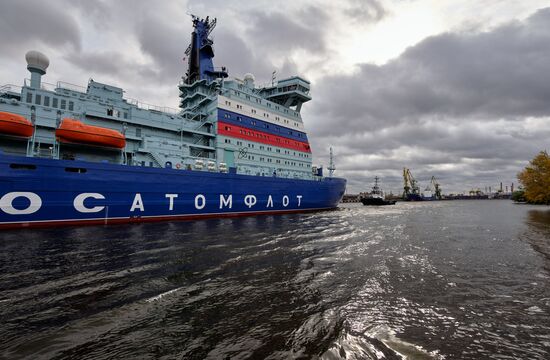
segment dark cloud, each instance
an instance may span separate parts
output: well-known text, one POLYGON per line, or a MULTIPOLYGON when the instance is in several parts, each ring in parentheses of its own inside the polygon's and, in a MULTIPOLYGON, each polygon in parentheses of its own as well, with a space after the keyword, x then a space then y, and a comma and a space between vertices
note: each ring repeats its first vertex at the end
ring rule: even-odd
POLYGON ((143 52, 151 56, 154 62, 153 66, 158 74, 157 81, 175 81, 185 73, 186 65, 183 60, 185 50, 190 40, 189 30, 174 26, 167 22, 148 16, 138 22, 136 27, 137 37, 143 52))
POLYGON ((60 47, 69 46, 72 50, 79 49, 81 45, 80 29, 76 21, 68 14, 57 9, 48 2, 33 0, 27 1, 12 1, 3 3, 0 12, 0 32, 2 35, 2 53, 18 54, 22 51, 24 51, 31 47, 37 47, 43 49, 49 47, 60 47))
POLYGON ((349 6, 343 10, 344 14, 357 21, 358 22, 376 22, 381 20, 389 13, 379 0, 349 0, 349 6))
POLYGON ((326 49, 323 27, 322 25, 327 23, 327 15, 322 8, 309 7, 304 9, 295 17, 290 16, 285 12, 278 12, 252 11, 248 13, 250 24, 247 33, 248 38, 252 40, 254 44, 268 54, 275 54, 288 53, 293 50, 300 49, 315 53, 323 53, 326 49))
MULTIPOLYGON (((120 81, 127 83, 137 78, 143 83, 159 77, 157 70, 153 67, 142 65, 127 58, 123 53, 114 51, 103 51, 90 53, 84 52, 67 54, 65 59, 70 63, 86 72, 90 76, 94 77, 97 81, 108 82, 114 75, 120 81)), ((116 86, 122 86, 122 84, 112 84, 116 86)))
POLYGON ((340 132, 353 131, 368 131, 404 121, 415 122, 423 116, 477 117, 481 118, 543 116, 550 113, 550 21, 550 8, 539 12, 522 23, 509 24, 485 33, 444 34, 432 37, 409 49, 398 58, 382 66, 366 64, 360 66, 356 73, 345 77, 337 75, 324 79, 318 97, 318 114, 328 120, 318 128, 318 135, 327 135, 333 132, 334 122, 347 125, 339 127, 340 132))
POLYGON ((549 8, 538 11, 524 21, 510 23, 485 32, 469 33, 449 33, 431 37, 408 49, 400 56, 384 65, 362 64, 353 74, 328 76, 316 82, 314 107, 306 107, 305 119, 311 118, 310 137, 319 161, 327 165, 328 144, 335 146, 340 175, 353 179, 350 184, 355 191, 367 188, 375 175, 382 175, 390 188, 397 192, 402 183, 401 172, 403 167, 410 167, 418 178, 427 182, 433 174, 441 179, 449 190, 463 190, 467 187, 495 186, 501 181, 506 183, 517 182, 515 175, 537 152, 545 148, 550 137, 550 126, 545 124, 550 117, 550 14, 549 8))

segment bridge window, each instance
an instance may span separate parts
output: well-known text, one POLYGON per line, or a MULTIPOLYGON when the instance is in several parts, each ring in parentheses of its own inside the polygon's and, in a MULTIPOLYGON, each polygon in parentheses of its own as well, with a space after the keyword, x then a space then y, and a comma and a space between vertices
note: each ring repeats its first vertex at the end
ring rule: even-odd
POLYGON ((52 107, 57 108, 58 106, 58 98, 52 98, 52 107))
POLYGON ((61 104, 60 108, 62 109, 66 109, 66 100, 62 99, 60 103, 61 104))
POLYGON ((75 110, 74 109, 74 102, 70 101, 69 102, 68 110, 71 111, 75 110))
POLYGON ((44 106, 48 106, 49 108, 50 102, 50 97, 46 96, 44 98, 44 106))
POLYGON ((33 94, 29 92, 27 93, 26 102, 28 103, 32 103, 32 100, 33 94))
POLYGON ((36 94, 35 98, 35 102, 37 105, 41 105, 41 95, 37 94, 36 94))

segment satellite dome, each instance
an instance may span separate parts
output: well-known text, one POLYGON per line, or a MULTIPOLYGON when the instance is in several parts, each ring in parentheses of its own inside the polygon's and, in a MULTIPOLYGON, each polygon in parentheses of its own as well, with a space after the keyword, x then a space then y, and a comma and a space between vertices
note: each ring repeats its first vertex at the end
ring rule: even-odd
POLYGON ((37 51, 32 50, 27 52, 25 56, 27 63, 27 69, 31 70, 36 70, 42 74, 42 75, 46 73, 46 70, 49 65, 49 60, 46 55, 42 53, 37 51))
POLYGON ((254 87, 254 84, 255 78, 253 74, 249 73, 248 73, 244 75, 244 85, 251 89, 255 88, 254 87))

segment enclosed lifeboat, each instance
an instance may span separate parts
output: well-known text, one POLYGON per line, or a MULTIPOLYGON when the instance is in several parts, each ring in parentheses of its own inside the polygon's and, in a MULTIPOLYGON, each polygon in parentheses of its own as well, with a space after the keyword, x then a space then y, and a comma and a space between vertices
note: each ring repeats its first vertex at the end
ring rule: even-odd
POLYGON ((121 133, 115 130, 97 126, 87 125, 78 120, 68 118, 64 118, 56 131, 56 137, 62 142, 78 143, 117 148, 121 149, 125 147, 125 136, 121 133))
POLYGON ((11 135, 16 136, 27 137, 32 137, 34 130, 33 124, 23 116, 17 114, 6 112, 0 112, 0 134, 11 135))

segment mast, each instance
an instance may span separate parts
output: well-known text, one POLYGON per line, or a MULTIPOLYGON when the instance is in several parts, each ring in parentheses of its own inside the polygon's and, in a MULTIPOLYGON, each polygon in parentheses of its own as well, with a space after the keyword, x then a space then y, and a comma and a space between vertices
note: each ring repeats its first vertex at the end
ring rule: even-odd
POLYGON ((329 164, 328 168, 329 172, 329 177, 332 177, 335 170, 336 170, 335 165, 333 161, 333 152, 332 147, 330 147, 329 160, 329 164))

